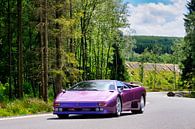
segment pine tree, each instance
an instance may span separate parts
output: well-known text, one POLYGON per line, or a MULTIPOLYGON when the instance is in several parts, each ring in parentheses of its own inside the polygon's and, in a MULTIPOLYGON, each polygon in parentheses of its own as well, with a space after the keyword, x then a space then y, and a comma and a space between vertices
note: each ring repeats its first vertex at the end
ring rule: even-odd
POLYGON ((112 63, 110 63, 111 73, 111 79, 116 80, 126 81, 128 78, 128 76, 125 65, 123 58, 121 56, 120 52, 121 52, 118 44, 116 43, 114 44, 112 45, 114 46, 112 46, 114 50, 112 51, 114 52, 113 57, 112 63))
POLYGON ((194 88, 195 90, 195 0, 192 0, 188 2, 187 7, 189 12, 185 16, 185 26, 187 35, 185 37, 185 54, 185 58, 182 62, 183 66, 184 66, 182 70, 182 78, 184 82, 184 85, 186 85, 191 88, 194 88))

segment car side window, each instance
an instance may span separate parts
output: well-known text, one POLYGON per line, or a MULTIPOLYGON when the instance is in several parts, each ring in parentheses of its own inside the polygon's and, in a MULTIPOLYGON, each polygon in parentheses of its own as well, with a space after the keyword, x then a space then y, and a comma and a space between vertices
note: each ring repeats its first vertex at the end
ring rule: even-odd
POLYGON ((117 88, 120 89, 128 89, 130 88, 123 83, 119 81, 117 81, 117 88))
POLYGON ((123 88, 125 86, 119 81, 117 81, 117 88, 123 88))
POLYGON ((129 87, 123 83, 119 81, 117 81, 117 88, 120 89, 130 89, 130 87, 129 87))
POLYGON ((126 83, 124 83, 127 88, 128 86, 128 89, 131 89, 132 87, 130 84, 126 83))
POLYGON ((124 89, 131 89, 126 85, 124 85, 124 89))

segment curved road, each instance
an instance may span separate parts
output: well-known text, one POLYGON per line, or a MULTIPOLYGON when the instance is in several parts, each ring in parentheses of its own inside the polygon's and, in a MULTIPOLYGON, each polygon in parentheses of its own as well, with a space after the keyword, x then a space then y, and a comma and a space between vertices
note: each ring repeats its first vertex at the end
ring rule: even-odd
POLYGON ((12 118, 4 118, 0 119, 0 129, 195 129, 195 99, 174 97, 172 98, 167 97, 165 93, 147 93, 147 103, 145 112, 142 114, 138 114, 134 115, 129 112, 123 113, 121 117, 115 118, 117 117, 101 116, 71 116, 70 119, 58 119, 55 115, 49 114, 31 116, 12 118))

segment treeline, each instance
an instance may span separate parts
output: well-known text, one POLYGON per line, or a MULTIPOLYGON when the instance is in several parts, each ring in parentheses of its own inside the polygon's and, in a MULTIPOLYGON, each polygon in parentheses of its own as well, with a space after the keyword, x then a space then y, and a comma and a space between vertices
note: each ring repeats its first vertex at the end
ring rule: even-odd
POLYGON ((43 98, 46 102, 48 100, 48 96, 55 96, 63 88, 82 80, 97 79, 116 79, 125 80, 127 77, 123 59, 121 51, 125 52, 131 42, 131 38, 125 38, 119 28, 130 26, 126 22, 126 5, 120 0, 111 0, 107 1, 103 0, 42 0, 35 1, 31 0, 1 0, 0 3, 0 81, 0 99, 2 100, 9 97, 9 99, 16 98, 23 98, 24 95, 43 98), (120 69, 121 76, 116 76, 120 69))
POLYGON ((174 42, 177 40, 181 39, 182 38, 172 37, 168 37, 152 36, 133 36, 133 38, 134 38, 136 42, 135 43, 135 48, 133 49, 136 53, 140 54, 144 52, 145 49, 149 49, 147 50, 150 51, 154 50, 154 47, 157 47, 161 49, 161 54, 166 54, 164 53, 171 54, 173 53, 173 49, 172 51, 171 46, 173 46, 174 42))
POLYGON ((143 62, 144 59, 144 62, 157 63, 176 63, 178 64, 179 62, 174 61, 176 57, 179 49, 182 49, 178 47, 183 41, 184 43, 183 38, 175 37, 169 37, 151 36, 132 36, 132 38, 133 42, 131 43, 133 47, 132 48, 130 52, 129 50, 129 55, 131 56, 126 56, 126 60, 133 62, 143 62), (176 50, 177 48, 178 50, 176 50))

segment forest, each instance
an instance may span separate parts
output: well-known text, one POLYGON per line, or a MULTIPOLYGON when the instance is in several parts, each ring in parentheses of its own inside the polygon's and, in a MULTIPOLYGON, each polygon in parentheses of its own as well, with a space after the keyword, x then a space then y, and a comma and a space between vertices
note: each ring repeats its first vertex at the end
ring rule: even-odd
POLYGON ((1 95, 1 100, 8 98, 10 99, 21 98, 27 96, 43 98, 44 102, 48 100, 48 95, 55 97, 60 92, 62 88, 66 88, 71 85, 82 80, 99 79, 114 79, 125 80, 128 76, 125 75, 125 69, 124 60, 121 55, 121 51, 125 52, 130 47, 131 39, 125 38, 120 30, 121 28, 130 27, 126 21, 127 9, 126 11, 126 6, 121 0, 112 0, 108 1, 100 0, 94 0, 90 1, 86 0, 58 0, 52 1, 42 0, 38 1, 22 0, 2 0, 0 3, 1 7, 0 14, 0 77, 2 91, 7 93, 1 95), (121 75, 115 73, 122 73, 121 75))
POLYGON ((132 36, 132 38, 134 41, 134 45, 132 51, 131 53, 130 51, 130 56, 125 56, 127 57, 126 60, 133 62, 141 62, 142 60, 143 55, 148 56, 144 58, 146 58, 146 62, 154 62, 154 59, 151 58, 154 58, 150 55, 153 55, 151 54, 158 55, 157 59, 156 59, 158 63, 168 63, 172 64, 173 63, 173 59, 175 56, 176 55, 172 53, 178 53, 178 51, 174 49, 180 49, 178 45, 179 45, 183 44, 181 43, 183 39, 182 37, 169 37, 151 36, 132 36))
MULTIPOLYGON (((127 9, 127 4, 120 0, 111 0, 107 1, 103 0, 42 0, 35 1, 27 0, 1 0, 0 3, 0 88, 0 107, 2 102, 9 102, 15 100, 29 98, 35 98, 34 103, 38 98, 47 102, 52 99, 60 92, 62 88, 67 88, 78 82, 83 80, 100 79, 115 79, 125 81, 131 80, 130 75, 126 66, 125 61, 138 61, 144 63, 148 62, 155 63, 161 62, 179 64, 182 71, 181 78, 182 84, 194 90, 195 79, 194 44, 194 18, 195 4, 193 0, 187 4, 189 12, 185 16, 185 25, 187 33, 185 38, 176 38, 137 36, 131 36, 123 35, 123 28, 131 29, 130 23, 127 22, 127 17, 129 13, 127 9), (160 59, 156 57, 164 54, 165 56, 160 59), (169 55, 173 55, 170 59, 165 60, 169 55)), ((28 103, 32 101, 27 99, 23 103, 28 103)))
POLYGON ((147 51, 149 51, 153 50, 156 45, 160 48, 161 48, 161 53, 163 54, 167 53, 168 54, 172 54, 173 52, 173 50, 171 48, 176 40, 179 40, 183 38, 175 37, 168 37, 152 36, 133 36, 133 37, 136 41, 136 47, 132 50, 135 52, 140 54, 143 53, 146 48, 149 50, 147 51))

